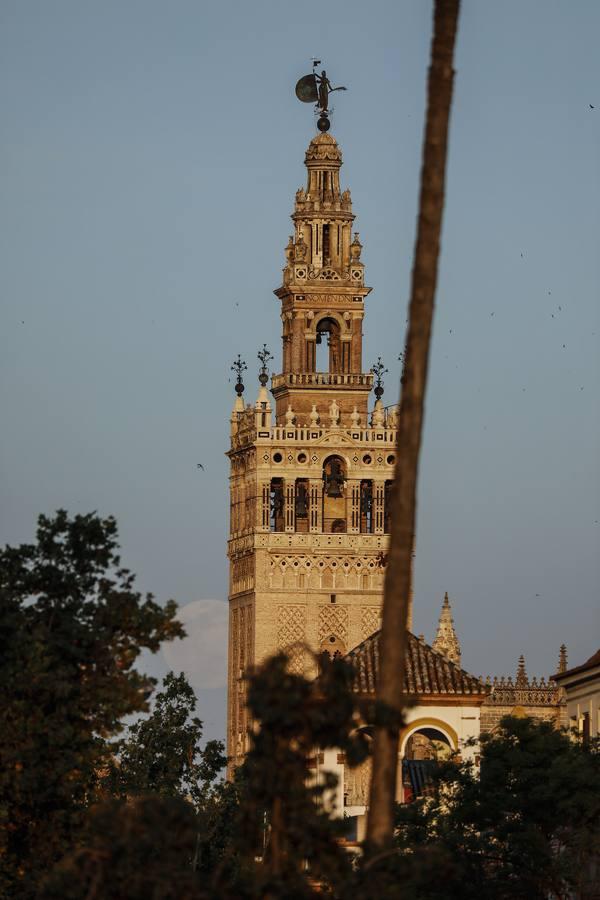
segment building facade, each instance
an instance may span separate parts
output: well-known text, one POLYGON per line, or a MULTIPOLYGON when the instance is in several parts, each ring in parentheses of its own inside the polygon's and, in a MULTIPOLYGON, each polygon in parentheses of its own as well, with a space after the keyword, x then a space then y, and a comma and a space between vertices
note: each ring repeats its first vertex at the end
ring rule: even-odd
POLYGON ((378 629, 389 528, 388 500, 395 459, 395 411, 382 407, 381 367, 364 366, 362 343, 367 288, 358 234, 351 235, 354 218, 350 191, 340 189, 341 150, 330 133, 321 133, 310 142, 306 154, 307 184, 296 193, 293 215, 294 232, 286 246, 282 285, 274 292, 281 304, 282 338, 281 371, 272 376, 272 392, 267 391, 267 350, 261 356, 260 388, 255 404, 244 404, 240 362, 236 401, 231 418, 230 475, 230 528, 228 753, 233 766, 243 757, 247 744, 244 671, 278 650, 288 650, 293 670, 310 674, 316 669, 312 653, 324 650, 344 654, 378 629), (369 410, 370 395, 376 398, 369 410))

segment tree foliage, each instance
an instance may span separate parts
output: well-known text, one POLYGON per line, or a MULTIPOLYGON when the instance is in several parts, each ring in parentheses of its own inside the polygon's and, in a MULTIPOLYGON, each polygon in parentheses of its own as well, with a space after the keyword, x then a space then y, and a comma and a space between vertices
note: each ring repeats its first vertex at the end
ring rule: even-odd
POLYGON ((71 517, 62 509, 52 518, 39 516, 36 543, 0 550, 0 851, 1 855, 0 890, 2 896, 29 897, 39 877, 70 847, 88 805, 93 801, 113 751, 111 740, 121 730, 123 717, 145 710, 155 680, 138 672, 133 666, 143 647, 156 652, 161 642, 184 635, 175 617, 176 606, 171 600, 165 607, 134 590, 134 576, 119 562, 116 520, 91 514, 71 517))
POLYGON ((331 818, 329 807, 330 795, 337 782, 335 776, 316 781, 311 764, 317 752, 333 747, 344 753, 350 764, 357 764, 367 757, 368 741, 358 727, 361 723, 359 703, 351 688, 352 668, 341 659, 330 660, 326 653, 320 658, 321 676, 316 682, 289 671, 287 656, 280 654, 266 661, 249 680, 247 703, 255 727, 250 748, 240 774, 239 803, 232 834, 232 843, 239 862, 232 878, 226 874, 215 882, 216 896, 258 898, 313 897, 315 882, 331 885, 346 883, 351 874, 350 858, 339 840, 344 834, 343 818, 331 818))
POLYGON ((393 897, 399 877, 404 885, 402 899, 445 900, 473 900, 484 897, 494 900, 544 900, 548 897, 592 897, 590 862, 600 854, 600 757, 595 746, 578 744, 548 722, 506 717, 494 734, 482 736, 480 773, 469 763, 448 762, 439 768, 430 794, 412 804, 397 808, 395 851, 381 856, 365 866, 364 875, 379 884, 382 897, 393 897))
POLYGON ((129 726, 127 738, 119 743, 118 758, 112 765, 108 782, 111 794, 122 797, 150 794, 188 799, 197 809, 203 809, 209 800, 215 780, 225 765, 224 747, 221 741, 209 741, 204 748, 201 747, 202 721, 193 714, 196 707, 196 697, 184 674, 176 675, 171 672, 165 677, 162 691, 157 694, 152 713, 129 726))

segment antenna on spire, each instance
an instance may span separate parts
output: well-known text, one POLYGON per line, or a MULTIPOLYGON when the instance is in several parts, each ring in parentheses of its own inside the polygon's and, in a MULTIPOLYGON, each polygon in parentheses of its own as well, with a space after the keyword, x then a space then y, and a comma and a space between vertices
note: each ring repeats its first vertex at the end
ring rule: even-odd
POLYGON ((344 91, 348 89, 343 86, 333 87, 324 69, 318 74, 315 70, 317 66, 321 64, 321 60, 312 57, 313 71, 299 80, 296 85, 295 92, 298 99, 303 102, 314 103, 319 116, 316 127, 322 132, 330 130, 329 107, 329 94, 335 91, 344 91))

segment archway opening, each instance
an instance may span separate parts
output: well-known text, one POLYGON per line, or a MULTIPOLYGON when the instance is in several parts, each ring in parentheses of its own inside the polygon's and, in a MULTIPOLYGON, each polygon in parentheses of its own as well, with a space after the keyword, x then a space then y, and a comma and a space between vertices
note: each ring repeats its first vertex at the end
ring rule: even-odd
POLYGON ((322 372, 337 373, 342 371, 341 366, 341 352, 340 327, 336 320, 330 317, 325 317, 318 322, 316 329, 316 372, 322 372))
POLYGON ((402 792, 404 802, 409 802, 417 797, 431 793, 434 771, 438 764, 450 758, 453 752, 453 748, 449 739, 442 731, 434 727, 421 727, 411 734, 405 744, 402 762, 402 792))

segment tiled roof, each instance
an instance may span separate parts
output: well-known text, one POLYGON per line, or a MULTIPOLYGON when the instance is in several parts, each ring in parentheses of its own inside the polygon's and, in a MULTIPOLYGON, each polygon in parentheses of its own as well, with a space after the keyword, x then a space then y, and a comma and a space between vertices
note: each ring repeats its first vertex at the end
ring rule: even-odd
MULTIPOLYGON (((480 679, 469 674, 416 636, 408 631, 407 651, 404 692, 411 695, 481 695, 486 694, 486 688, 480 679)), ((346 658, 355 668, 354 690, 361 693, 374 693, 379 667, 379 638, 380 632, 376 632, 351 651, 346 658)))

